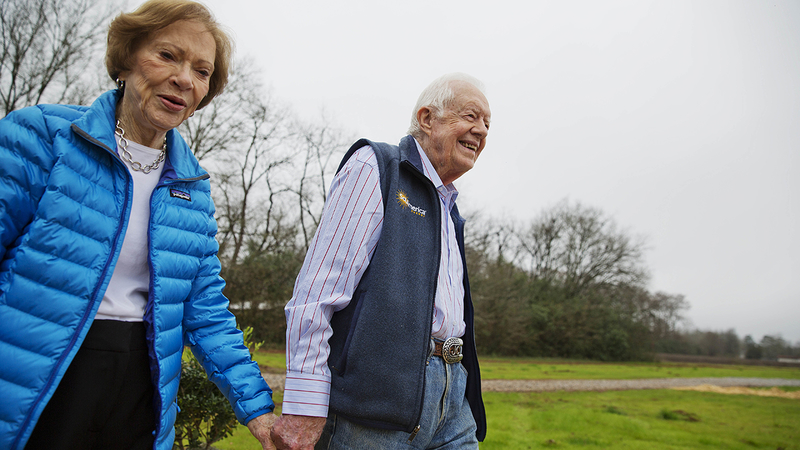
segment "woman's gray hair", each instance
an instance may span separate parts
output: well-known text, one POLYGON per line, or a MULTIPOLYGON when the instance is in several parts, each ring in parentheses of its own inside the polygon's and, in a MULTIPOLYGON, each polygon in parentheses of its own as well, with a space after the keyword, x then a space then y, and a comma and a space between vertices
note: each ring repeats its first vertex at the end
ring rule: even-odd
POLYGON ((430 108, 435 116, 439 117, 454 98, 454 92, 451 86, 451 82, 460 81, 466 82, 474 86, 486 96, 484 84, 476 78, 464 73, 451 73, 442 76, 433 81, 420 95, 414 108, 408 133, 418 139, 420 138, 422 132, 417 117, 417 113, 421 108, 426 107, 430 108))

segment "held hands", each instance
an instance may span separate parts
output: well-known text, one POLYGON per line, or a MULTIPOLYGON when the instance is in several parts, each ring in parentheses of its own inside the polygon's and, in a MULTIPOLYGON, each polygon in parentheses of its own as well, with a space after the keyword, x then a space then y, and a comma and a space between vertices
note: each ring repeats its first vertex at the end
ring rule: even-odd
POLYGON ((284 414, 279 417, 272 428, 271 437, 275 445, 278 450, 312 450, 319 439, 327 419, 324 417, 301 416, 284 414))
POLYGON ((277 417, 272 413, 268 413, 257 417, 248 422, 247 426, 252 434, 261 444, 264 450, 274 450, 275 447, 271 439, 271 430, 276 421, 277 417))

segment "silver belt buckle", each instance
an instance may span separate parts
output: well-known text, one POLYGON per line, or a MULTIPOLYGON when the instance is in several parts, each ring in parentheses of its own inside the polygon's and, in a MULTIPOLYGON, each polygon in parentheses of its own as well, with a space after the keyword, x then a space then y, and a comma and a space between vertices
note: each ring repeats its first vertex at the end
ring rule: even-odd
POLYGON ((462 339, 455 337, 450 337, 443 343, 442 348, 442 357, 447 364, 453 364, 459 362, 463 359, 463 352, 462 354, 463 343, 462 339))

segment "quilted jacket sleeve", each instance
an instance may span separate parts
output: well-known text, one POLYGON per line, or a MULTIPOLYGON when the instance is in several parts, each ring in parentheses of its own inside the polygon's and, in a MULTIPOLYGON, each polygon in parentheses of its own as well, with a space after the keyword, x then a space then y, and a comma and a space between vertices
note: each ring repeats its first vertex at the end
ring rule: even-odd
POLYGON ((217 255, 218 245, 214 237, 216 226, 212 214, 210 218, 212 231, 208 237, 208 245, 210 250, 202 260, 198 275, 193 284, 190 300, 185 304, 184 327, 187 341, 195 356, 200 361, 209 377, 229 400, 238 419, 242 424, 246 424, 249 420, 273 410, 272 391, 263 379, 257 364, 251 360, 249 351, 244 345, 241 331, 237 330, 235 317, 228 309, 228 301, 221 292, 225 284, 220 275, 220 263, 217 255))
POLYGON ((52 142, 41 110, 35 106, 13 112, 0 121, 0 260, 5 261, 12 256, 6 254, 30 223, 36 211, 38 203, 44 192, 50 169, 53 163, 51 154, 52 142))

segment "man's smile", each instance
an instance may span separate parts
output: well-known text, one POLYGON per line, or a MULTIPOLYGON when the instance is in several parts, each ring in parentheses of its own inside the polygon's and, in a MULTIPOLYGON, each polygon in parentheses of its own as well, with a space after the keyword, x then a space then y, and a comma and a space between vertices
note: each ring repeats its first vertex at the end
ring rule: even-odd
POLYGON ((473 151, 477 151, 478 150, 478 146, 474 144, 462 141, 459 141, 461 145, 473 151))

